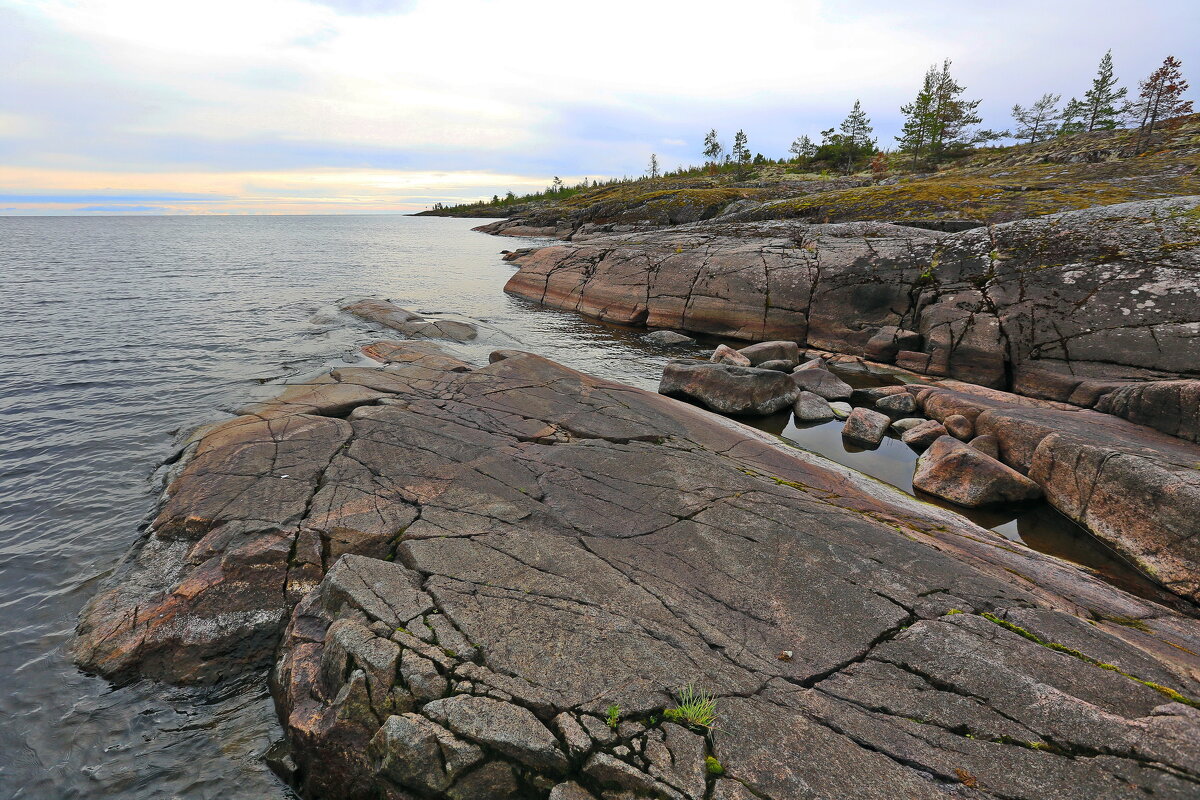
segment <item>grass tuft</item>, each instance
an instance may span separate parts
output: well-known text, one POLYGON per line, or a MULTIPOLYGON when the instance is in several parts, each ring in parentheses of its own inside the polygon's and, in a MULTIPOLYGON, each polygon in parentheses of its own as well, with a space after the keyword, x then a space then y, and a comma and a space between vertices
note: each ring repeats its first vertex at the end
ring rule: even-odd
POLYGON ((711 729, 717 717, 717 702, 713 694, 697 687, 693 684, 688 684, 676 694, 678 705, 674 708, 664 710, 664 718, 683 723, 691 726, 711 729))

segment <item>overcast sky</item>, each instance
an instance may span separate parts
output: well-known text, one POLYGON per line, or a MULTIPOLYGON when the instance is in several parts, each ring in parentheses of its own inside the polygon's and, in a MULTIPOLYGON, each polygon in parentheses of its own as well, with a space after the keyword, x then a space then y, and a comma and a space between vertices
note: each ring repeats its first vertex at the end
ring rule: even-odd
POLYGON ((665 167, 698 162, 703 134, 714 126, 726 141, 744 127, 753 151, 781 157, 794 137, 834 126, 860 98, 883 147, 894 146, 902 103, 911 100, 928 65, 948 56, 969 97, 980 97, 987 127, 1009 127, 1008 109, 1048 91, 1082 96, 1105 49, 1112 48, 1118 76, 1132 87, 1170 53, 1183 60, 1185 73, 1200 87, 1200 5, 1193 0, 1146 2, 1027 0, 980 2, 765 0, 701 2, 518 0, 0 0, 0 213, 369 213, 417 210, 432 204, 540 189, 550 180, 640 174, 653 151, 665 167))

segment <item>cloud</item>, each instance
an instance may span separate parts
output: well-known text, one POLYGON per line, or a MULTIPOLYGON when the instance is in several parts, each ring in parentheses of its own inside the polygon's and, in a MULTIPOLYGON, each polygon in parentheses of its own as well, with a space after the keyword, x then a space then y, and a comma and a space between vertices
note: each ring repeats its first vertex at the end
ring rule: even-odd
MULTIPOLYGON (((1007 108, 1048 91, 1079 95, 1085 90, 1101 54, 1110 47, 1127 86, 1171 52, 1193 52, 1190 27, 1169 22, 1193 12, 1181 2, 1150 2, 1130 16, 1125 3, 1076 1, 969 4, 947 14, 943 3, 915 0, 902 6, 871 0, 850 5, 816 0, 748 0, 732 16, 728 3, 612 0, 601 8, 541 0, 435 2, 421 0, 0 0, 0 44, 7 66, 0 74, 0 191, 9 191, 3 167, 82 176, 119 172, 173 175, 172 189, 187 194, 203 174, 395 174, 406 188, 410 177, 442 172, 511 177, 512 187, 541 186, 554 174, 602 176, 641 173, 651 151, 667 166, 698 161, 698 141, 713 126, 728 140, 739 127, 748 133, 752 150, 781 156, 793 138, 836 125, 859 97, 886 147, 900 126, 899 106, 913 95, 927 65, 948 56, 971 97, 981 97, 988 126, 1007 127, 1007 108)), ((407 197, 446 196, 444 183, 404 189, 407 197)), ((322 184, 324 192, 347 192, 345 208, 359 208, 351 183, 322 184)))

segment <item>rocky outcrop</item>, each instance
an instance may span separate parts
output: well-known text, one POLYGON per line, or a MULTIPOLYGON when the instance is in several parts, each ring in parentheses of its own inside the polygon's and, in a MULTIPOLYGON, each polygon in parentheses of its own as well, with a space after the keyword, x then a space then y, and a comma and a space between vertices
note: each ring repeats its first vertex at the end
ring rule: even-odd
POLYGON ((1057 559, 1026 550, 963 519, 753 430, 668 398, 587 377, 538 357, 511 351, 479 369, 394 347, 386 368, 342 370, 310 386, 351 385, 382 393, 332 418, 295 394, 264 417, 245 415, 201 434, 144 544, 82 616, 75 654, 84 666, 112 676, 211 681, 273 660, 272 686, 304 793, 324 798, 792 798, 1108 797, 1185 796, 1198 785, 1200 625, 1158 604, 1131 596, 1057 559), (690 722, 677 701, 688 685, 714 694, 717 720, 711 732, 690 722))
POLYGON ((478 328, 474 323, 458 320, 427 317, 400 307, 388 301, 372 299, 364 299, 345 305, 343 310, 368 321, 393 329, 413 338, 443 339, 461 342, 473 340, 478 336, 478 328))
POLYGON ((787 339, 843 353, 904 356, 904 366, 935 376, 950 376, 992 387, 1008 387, 1035 372, 1082 380, 1190 378, 1200 374, 1200 305, 1196 305, 1200 197, 1183 197, 1106 206, 1023 220, 951 234, 870 222, 812 225, 799 222, 703 223, 634 236, 613 236, 515 253, 507 257, 520 267, 505 289, 519 296, 613 322, 675 328, 751 340, 787 339))
MULTIPOLYGON (((1048 502, 1097 536, 1160 584, 1185 597, 1200 600, 1200 450, 1198 446, 1110 415, 1065 404, 1034 399, 953 381, 943 381, 933 387, 912 387, 927 416, 944 422, 958 415, 967 419, 974 434, 992 437, 1001 460, 1041 486, 1048 502)), ((904 434, 905 442, 920 429, 904 434)))

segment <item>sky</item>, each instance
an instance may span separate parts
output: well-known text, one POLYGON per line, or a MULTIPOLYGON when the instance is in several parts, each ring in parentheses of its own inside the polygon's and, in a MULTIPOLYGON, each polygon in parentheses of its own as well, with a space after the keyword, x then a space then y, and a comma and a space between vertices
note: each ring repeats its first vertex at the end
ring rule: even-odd
POLYGON ((609 0, 603 4, 537 0, 0 0, 0 214, 279 214, 398 213, 545 187, 555 175, 567 182, 643 173, 653 152, 665 168, 700 162, 703 135, 714 127, 728 144, 737 128, 747 131, 751 151, 782 157, 794 138, 837 125, 858 98, 872 120, 881 147, 892 147, 901 123, 900 105, 912 99, 928 66, 949 57, 968 98, 979 98, 986 127, 1007 128, 1012 103, 1028 104, 1045 92, 1082 96, 1105 50, 1112 49, 1118 77, 1132 87, 1171 53, 1200 87, 1200 8, 1194 1, 998 0, 987 2, 744 0, 737 2, 609 0))

